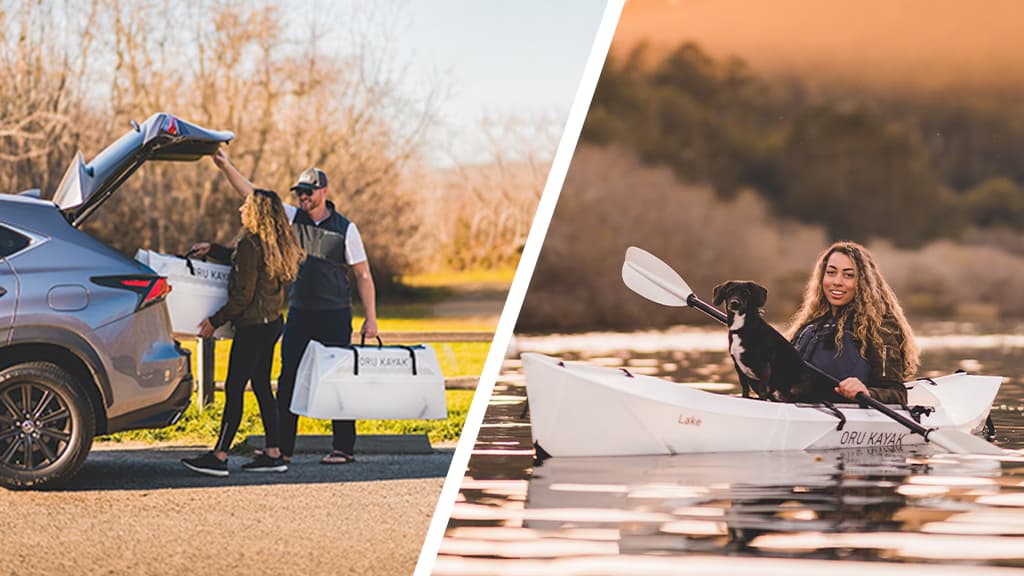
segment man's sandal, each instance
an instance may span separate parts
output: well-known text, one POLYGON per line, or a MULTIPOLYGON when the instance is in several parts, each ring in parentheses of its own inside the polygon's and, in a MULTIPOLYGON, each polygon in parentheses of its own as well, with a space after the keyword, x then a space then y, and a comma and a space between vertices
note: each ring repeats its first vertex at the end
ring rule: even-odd
POLYGON ((330 465, 349 464, 348 463, 356 462, 354 456, 337 450, 333 450, 323 457, 320 461, 321 464, 330 465))

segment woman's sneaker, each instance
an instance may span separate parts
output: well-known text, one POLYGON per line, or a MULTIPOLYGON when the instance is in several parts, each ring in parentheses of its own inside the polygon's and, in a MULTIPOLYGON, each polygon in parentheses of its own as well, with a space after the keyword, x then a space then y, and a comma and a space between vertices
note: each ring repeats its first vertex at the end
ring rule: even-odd
POLYGON ((229 475, 227 461, 222 461, 215 456, 213 452, 208 452, 200 456, 193 458, 186 458, 181 460, 182 464, 187 468, 193 471, 210 476, 225 477, 229 475))
POLYGON ((282 457, 273 458, 268 456, 264 453, 260 453, 250 462, 242 465, 242 470, 253 472, 286 472, 289 468, 282 457))

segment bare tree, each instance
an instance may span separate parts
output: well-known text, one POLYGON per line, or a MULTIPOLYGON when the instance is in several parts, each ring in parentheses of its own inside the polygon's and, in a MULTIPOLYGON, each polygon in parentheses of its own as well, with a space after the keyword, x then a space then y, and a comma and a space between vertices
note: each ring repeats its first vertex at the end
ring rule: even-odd
MULTIPOLYGON (((304 24, 303 40, 294 43, 285 33, 285 13, 276 3, 215 0, 185 5, 143 0, 104 0, 98 9, 111 25, 104 33, 111 66, 109 140, 125 129, 130 119, 141 119, 156 111, 170 111, 213 128, 234 130, 236 137, 229 150, 237 166, 258 185, 284 191, 303 169, 315 164, 331 176, 332 194, 339 208, 359 222, 383 284, 406 265, 403 245, 419 225, 409 194, 399 184, 404 166, 414 161, 437 108, 437 90, 412 98, 398 90, 401 70, 390 53, 386 37, 371 11, 345 19, 357 41, 347 54, 324 49, 328 34, 317 17, 304 24), (169 17, 176 22, 171 33, 165 23, 169 17)), ((237 198, 206 162, 194 170, 158 164, 145 166, 90 224, 91 230, 129 252, 142 245, 168 252, 178 251, 197 238, 230 239, 237 231, 237 198)))
POLYGON ((82 85, 74 80, 93 45, 93 37, 89 32, 95 21, 97 5, 95 1, 83 6, 66 6, 63 12, 48 4, 7 2, 0 11, 0 74, 5 80, 0 85, 0 163, 4 168, 0 173, 0 189, 8 193, 35 187, 44 188, 55 185, 63 169, 63 160, 82 137, 81 125, 75 122, 90 119, 82 105, 82 85), (52 29, 55 23, 62 23, 69 34, 64 43, 56 42, 52 29))
MULTIPOLYGON (((562 125, 550 118, 497 117, 482 120, 478 134, 479 157, 443 171, 430 165, 425 154, 445 90, 443 83, 427 85, 413 94, 401 83, 408 71, 395 41, 402 18, 401 7, 356 3, 344 14, 327 1, 297 12, 274 0, 200 0, 184 3, 167 0, 90 0, 88 4, 41 2, 18 3, 8 0, 0 14, 0 70, 9 81, 0 85, 0 161, 7 166, 0 178, 6 192, 36 186, 50 194, 78 148, 89 158, 130 128, 130 122, 164 110, 205 126, 236 133, 228 152, 237 166, 258 186, 285 191, 303 169, 314 165, 328 172, 335 205, 360 225, 381 288, 405 270, 439 267, 513 266, 525 240, 562 125), (54 21, 63 33, 53 34, 54 21)), ((88 231, 130 254, 141 247, 179 253, 197 239, 229 241, 238 233, 237 197, 208 161, 195 165, 148 163, 87 224, 88 231)))

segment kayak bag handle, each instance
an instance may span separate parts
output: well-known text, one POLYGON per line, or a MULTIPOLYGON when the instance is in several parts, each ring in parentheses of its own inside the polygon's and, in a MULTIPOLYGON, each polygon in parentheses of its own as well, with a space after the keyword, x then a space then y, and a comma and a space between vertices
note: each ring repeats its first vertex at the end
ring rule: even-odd
POLYGON ((403 345, 391 345, 385 346, 379 336, 376 337, 377 345, 365 346, 365 334, 363 334, 359 345, 350 344, 339 346, 352 350, 354 356, 353 371, 353 375, 359 376, 359 348, 376 348, 379 350, 386 348, 398 348, 406 350, 409 354, 411 362, 412 376, 418 375, 417 361, 415 352, 416 348, 423 349, 422 345, 411 346, 403 345))

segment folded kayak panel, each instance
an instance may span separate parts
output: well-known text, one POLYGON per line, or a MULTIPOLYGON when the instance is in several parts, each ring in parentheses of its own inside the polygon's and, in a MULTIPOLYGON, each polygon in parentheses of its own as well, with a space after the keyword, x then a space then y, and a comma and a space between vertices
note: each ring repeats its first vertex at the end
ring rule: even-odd
MULTIPOLYGON (((217 312, 228 301, 228 279, 231 267, 227 265, 188 259, 152 251, 140 249, 134 258, 139 262, 146 265, 159 275, 166 277, 171 290, 166 299, 173 332, 180 335, 197 336, 199 324, 217 312)), ((218 328, 213 335, 218 338, 232 338, 234 333, 233 325, 229 322, 218 328)))

